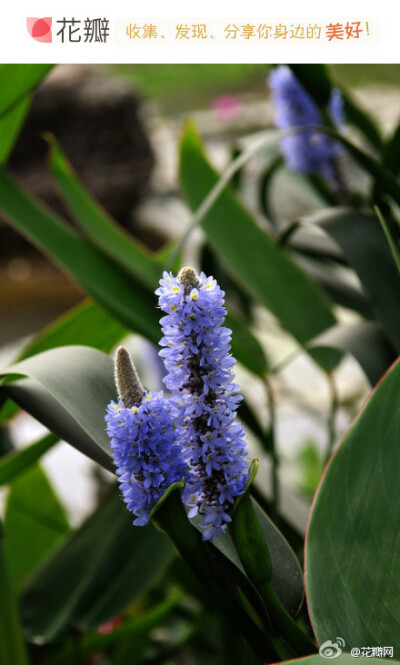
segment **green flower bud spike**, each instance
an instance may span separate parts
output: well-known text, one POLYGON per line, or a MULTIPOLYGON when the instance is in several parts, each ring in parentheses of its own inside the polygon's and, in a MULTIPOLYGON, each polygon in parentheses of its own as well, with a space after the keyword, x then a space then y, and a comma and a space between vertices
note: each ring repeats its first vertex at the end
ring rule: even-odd
POLYGON ((137 373, 128 351, 124 346, 120 346, 117 351, 115 362, 115 377, 116 385, 119 397, 124 407, 129 408, 140 405, 144 399, 145 392, 137 373))
POLYGON ((197 288, 199 286, 199 282, 198 277, 195 271, 192 267, 188 266, 187 267, 183 267, 180 271, 178 275, 178 279, 179 283, 183 285, 186 294, 190 293, 193 288, 197 288))

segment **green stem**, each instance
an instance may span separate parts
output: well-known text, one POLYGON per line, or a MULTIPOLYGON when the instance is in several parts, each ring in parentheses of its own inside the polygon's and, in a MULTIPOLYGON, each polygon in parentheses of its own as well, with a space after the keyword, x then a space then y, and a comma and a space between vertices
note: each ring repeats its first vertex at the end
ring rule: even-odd
POLYGON ((235 506, 230 527, 230 533, 236 549, 247 575, 258 591, 264 603, 273 626, 278 633, 297 656, 308 655, 316 651, 316 646, 300 628, 293 618, 286 611, 275 592, 272 581, 272 564, 270 554, 251 500, 249 489, 245 494, 239 498, 235 506))
POLYGON ((267 393, 269 414, 269 424, 268 439, 271 462, 271 482, 272 492, 271 507, 270 511, 271 517, 275 522, 278 521, 280 497, 279 476, 279 458, 276 443, 276 408, 274 391, 271 383, 267 377, 264 380, 267 393))
POLYGON ((19 619, 16 601, 12 588, 4 548, 4 536, 1 523, 0 521, 0 665, 28 665, 28 659, 19 619))
POLYGON ((328 437, 328 444, 327 449, 326 458, 325 462, 327 463, 331 457, 336 440, 336 429, 335 425, 339 404, 339 399, 334 379, 332 375, 328 375, 328 379, 330 390, 331 397, 327 423, 328 437))
POLYGON ((239 604, 236 588, 229 590, 233 593, 229 593, 224 585, 214 576, 207 550, 199 532, 191 525, 181 500, 180 493, 175 489, 164 496, 153 510, 152 519, 156 526, 166 532, 183 558, 207 593, 209 598, 247 641, 249 645, 263 661, 275 662, 279 657, 270 637, 264 634, 239 604))
POLYGON ((389 227, 380 210, 378 206, 374 206, 374 210, 378 218, 384 233, 390 249, 392 255, 397 268, 400 274, 400 255, 391 233, 389 227))

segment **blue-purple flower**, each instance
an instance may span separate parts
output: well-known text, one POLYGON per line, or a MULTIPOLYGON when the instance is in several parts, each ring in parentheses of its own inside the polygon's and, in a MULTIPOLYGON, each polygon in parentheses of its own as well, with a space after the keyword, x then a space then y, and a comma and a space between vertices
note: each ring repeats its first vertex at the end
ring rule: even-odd
POLYGON ((180 448, 176 441, 176 431, 171 412, 171 402, 161 392, 145 394, 142 401, 135 406, 126 407, 122 402, 111 402, 107 408, 106 421, 112 450, 123 498, 129 510, 137 516, 133 525, 145 525, 149 520, 150 511, 171 484, 182 479, 186 471, 180 448))
MULTIPOLYGON (((332 181, 333 185, 337 187, 338 171, 337 157, 343 151, 340 145, 325 133, 313 131, 305 131, 282 138, 282 148, 286 162, 291 169, 307 173, 316 173, 332 181)), ((279 128, 286 129, 309 125, 324 125, 320 113, 315 103, 288 66, 279 66, 272 71, 269 77, 269 82, 276 111, 276 123, 279 128)), ((329 113, 333 122, 338 128, 344 124, 343 102, 340 91, 336 89, 332 94, 329 106, 329 113)))
POLYGON ((231 331, 222 325, 227 312, 224 306, 224 293, 212 277, 206 277, 202 272, 198 278, 192 268, 184 268, 177 278, 165 272, 156 293, 159 297, 159 305, 166 315, 161 320, 164 336, 159 344, 164 347, 160 352, 167 371, 165 384, 175 398, 175 417, 178 439, 190 471, 184 494, 184 500, 190 507, 189 516, 202 515, 203 538, 210 539, 226 529, 227 523, 231 521, 230 510, 236 497, 243 493, 248 479, 247 453, 244 430, 236 418, 236 411, 241 398, 237 393, 240 388, 235 384, 232 369, 236 362, 230 353, 231 331))

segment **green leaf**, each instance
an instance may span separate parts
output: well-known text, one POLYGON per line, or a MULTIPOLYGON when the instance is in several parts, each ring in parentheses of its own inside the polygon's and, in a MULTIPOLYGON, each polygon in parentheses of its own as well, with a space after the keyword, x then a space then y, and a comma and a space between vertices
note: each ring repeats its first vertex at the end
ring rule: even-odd
MULTIPOLYGON (((94 349, 76 346, 53 349, 23 361, 2 373, 8 382, 3 384, 1 389, 60 437, 66 440, 84 453, 110 470, 114 468, 110 455, 110 447, 104 424, 105 409, 111 399, 116 399, 113 364, 109 357, 94 349)), ((297 612, 302 600, 302 589, 301 574, 296 558, 284 539, 266 515, 258 507, 271 552, 276 564, 275 578, 277 590, 283 602, 293 613, 297 612)), ((229 540, 222 536, 215 545, 241 569, 240 563, 229 540)))
POLYGON ((359 362, 373 388, 379 380, 396 359, 396 354, 379 324, 367 321, 362 321, 355 324, 339 324, 314 340, 309 344, 314 348, 334 348, 350 354, 359 362))
POLYGON ((0 207, 8 219, 32 242, 49 255, 63 268, 68 271, 79 285, 101 305, 119 319, 122 323, 157 343, 159 336, 159 328, 158 315, 152 298, 143 286, 135 280, 131 279, 100 251, 24 193, 15 182, 4 171, 0 171, 0 207))
MULTIPOLYGON (((323 657, 319 654, 315 654, 304 658, 286 661, 287 665, 293 663, 297 665, 326 665, 327 657, 323 657)), ((354 665, 356 656, 353 656, 349 653, 344 652, 337 656, 329 656, 328 660, 334 658, 336 665, 354 665)), ((368 657, 368 662, 372 665, 382 665, 382 658, 368 657)), ((338 642, 337 636, 331 636, 331 642, 341 648, 340 641, 338 642)), ((390 662, 394 665, 398 665, 398 661, 390 659, 390 662)), ((327 645, 327 649, 331 649, 331 645, 327 645)), ((348 645, 348 649, 352 647, 352 645, 348 645)))
POLYGON ((327 469, 315 499, 310 521, 306 545, 306 585, 310 614, 318 640, 322 642, 340 635, 346 642, 346 648, 376 645, 393 645, 395 657, 400 655, 400 543, 398 537, 398 525, 400 521, 400 497, 398 489, 399 447, 400 362, 398 362, 379 384, 347 433, 327 469))
MULTIPOLYGON (((330 79, 329 73, 326 65, 322 64, 292 64, 290 67, 317 105, 325 109, 329 102, 332 91, 334 87, 330 79)), ((357 105, 349 94, 340 89, 343 101, 343 108, 346 122, 353 125, 362 132, 374 148, 381 149, 382 141, 378 127, 367 113, 357 105)))
POLYGON ((0 164, 4 164, 7 160, 27 113, 30 103, 30 96, 28 95, 21 99, 6 115, 2 116, 0 114, 0 164))
MULTIPOLYGON (((304 598, 301 568, 293 551, 282 534, 256 501, 252 498, 252 503, 269 550, 272 562, 272 582, 282 604, 292 616, 296 616, 303 602, 304 598)), ((223 554, 242 574, 246 574, 231 540, 227 535, 223 534, 212 545, 223 554)), ((198 529, 200 520, 196 519, 192 521, 198 529)))
MULTIPOLYGON (((116 222, 110 218, 108 214, 85 190, 77 179, 61 150, 52 139, 50 154, 50 167, 66 203, 73 214, 77 222, 96 245, 130 273, 153 290, 157 287, 161 271, 159 258, 153 258, 138 242, 117 226, 116 222)), ((259 342, 238 319, 229 314, 226 323, 233 331, 233 353, 241 357, 241 361, 249 369, 257 374, 263 375, 268 370, 265 355, 259 342)))
POLYGON ((399 306, 400 294, 400 277, 382 229, 376 216, 347 210, 342 211, 326 211, 313 218, 326 233, 332 237, 342 250, 348 261, 357 274, 370 300, 377 317, 381 322, 388 336, 398 351, 400 351, 400 310, 399 306))
POLYGON ((63 539, 70 529, 65 512, 44 472, 39 465, 35 465, 12 483, 11 489, 7 501, 5 513, 4 528, 6 536, 5 549, 12 582, 19 588, 26 579, 63 539))
POLYGON ((0 523, 0 587, 1 591, 0 596, 0 665, 28 665, 28 661, 23 639, 18 613, 16 600, 12 586, 5 551, 5 542, 2 524, 0 523))
POLYGON ((133 527, 132 516, 123 505, 115 486, 108 496, 80 528, 69 536, 51 558, 47 560, 24 590, 20 600, 21 615, 25 631, 30 639, 49 641, 69 629, 78 627, 83 630, 91 630, 121 613, 132 603, 146 593, 162 576, 175 553, 167 537, 156 530, 150 525, 143 527, 133 527))
MULTIPOLYGON (((302 344, 334 325, 336 321, 328 302, 318 287, 291 259, 286 252, 276 245, 271 238, 260 229, 250 214, 241 205, 230 189, 225 189, 202 221, 202 227, 215 250, 243 288, 271 311, 288 331, 302 344), (302 316, 298 315, 297 308, 292 305, 297 302, 302 302, 302 316)), ((200 139, 193 125, 187 125, 182 141, 180 173, 184 194, 192 210, 196 210, 218 180, 218 176, 205 157, 200 139)))
POLYGON ((22 351, 18 359, 19 361, 47 350, 58 347, 74 344, 93 347, 107 353, 122 339, 129 334, 129 330, 96 304, 89 300, 86 300, 71 309, 42 330, 22 351))
POLYGON ((49 434, 33 444, 21 450, 13 452, 5 456, 0 458, 0 486, 12 481, 19 475, 36 462, 49 450, 58 442, 58 437, 52 434, 49 434))
POLYGON ((290 67, 297 78, 305 89, 314 100, 317 105, 324 108, 328 105, 331 96, 332 86, 327 68, 325 64, 291 64, 290 67))
MULTIPOLYGON (((53 348, 74 344, 90 346, 107 353, 130 332, 114 318, 90 300, 86 300, 71 309, 46 327, 31 341, 23 349, 19 355, 17 361, 24 359, 53 348)), ((7 404, 0 410, 0 422, 12 418, 18 411, 18 405, 8 400, 7 404)))
POLYGON ((367 113, 357 105, 349 94, 341 91, 343 100, 343 108, 346 122, 351 124, 364 134, 371 146, 377 150, 382 149, 382 137, 379 129, 368 113, 367 113))
POLYGON ((261 344, 256 336, 252 334, 248 326, 242 322, 239 318, 230 313, 225 320, 225 325, 232 330, 232 353, 235 358, 240 358, 241 363, 248 369, 254 373, 262 377, 268 372, 269 367, 265 352, 261 344))
POLYGON ((109 469, 113 469, 110 457, 110 449, 104 423, 104 418, 107 404, 113 399, 117 399, 114 378, 113 362, 108 356, 92 348, 67 346, 47 351, 22 361, 0 374, 10 382, 2 385, 0 389, 57 435, 70 443, 82 452, 109 469), (9 381, 12 377, 17 380, 9 381))
MULTIPOLYGON (((43 662, 43 665, 70 665, 73 659, 81 658, 94 652, 100 652, 111 647, 123 645, 126 641, 133 642, 136 655, 140 647, 147 648, 151 631, 157 628, 171 613, 176 606, 179 596, 174 596, 153 607, 144 613, 130 620, 120 627, 105 633, 94 632, 83 634, 78 645, 72 637, 64 648, 58 650, 43 662)), ((132 658, 128 661, 132 665, 133 661, 140 664, 142 660, 136 660, 132 658)))
POLYGON ((104 208, 89 195, 77 178, 70 165, 53 138, 50 138, 50 156, 49 165, 64 201, 73 215, 76 222, 93 242, 107 255, 112 258, 134 276, 153 289, 157 287, 160 276, 160 264, 131 236, 121 228, 117 224, 108 214, 104 208))
MULTIPOLYGON (((126 270, 119 268, 114 261, 106 257, 103 253, 26 195, 10 177, 0 170, 0 207, 21 232, 72 275, 75 280, 103 307, 126 326, 144 336, 154 343, 158 343, 160 337, 159 316, 156 307, 156 299, 153 292, 155 275, 161 276, 161 267, 155 258, 154 267, 150 268, 151 257, 146 256, 147 269, 143 271, 140 262, 136 263, 135 271, 140 271, 140 280, 126 274, 126 270)), ((257 373, 262 375, 265 371, 266 361, 260 345, 252 333, 237 324, 237 333, 241 338, 240 344, 233 340, 236 357, 252 371, 257 363, 257 373), (249 357, 248 348, 257 349, 254 356, 249 357)), ((84 198, 88 195, 82 190, 81 195, 88 207, 92 206, 92 212, 98 221, 99 210, 93 202, 84 198)), ((229 316, 226 323, 230 323, 229 316)))
POLYGON ((52 68, 52 64, 0 64, 0 88, 2 91, 0 102, 0 118, 10 111, 26 94, 32 92, 34 89, 52 68))

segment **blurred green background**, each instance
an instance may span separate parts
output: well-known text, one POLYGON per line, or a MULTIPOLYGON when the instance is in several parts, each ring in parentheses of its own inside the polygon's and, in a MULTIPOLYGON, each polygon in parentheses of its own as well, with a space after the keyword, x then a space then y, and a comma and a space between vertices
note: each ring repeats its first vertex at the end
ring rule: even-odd
MULTIPOLYGON (((117 74, 133 84, 142 95, 160 103, 164 111, 172 112, 205 105, 217 95, 237 93, 264 93, 266 78, 270 65, 241 63, 239 64, 166 64, 110 65, 105 68, 110 73, 117 74)), ((338 64, 329 66, 333 79, 336 83, 351 87, 362 87, 374 83, 397 85, 400 79, 400 65, 392 64, 338 64)))

